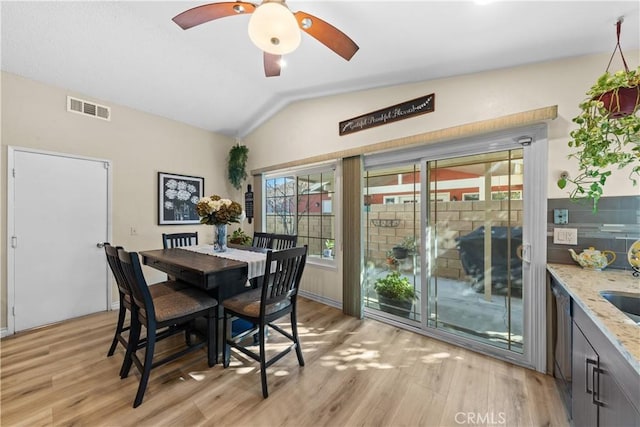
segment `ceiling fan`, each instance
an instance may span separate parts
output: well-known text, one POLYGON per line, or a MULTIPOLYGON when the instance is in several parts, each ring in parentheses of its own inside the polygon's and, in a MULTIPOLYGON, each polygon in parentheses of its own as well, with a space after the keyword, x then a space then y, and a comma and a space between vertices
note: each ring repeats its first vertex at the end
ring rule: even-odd
POLYGON ((345 34, 330 24, 314 16, 302 11, 291 12, 284 0, 264 0, 258 5, 242 1, 213 3, 200 6, 187 10, 174 17, 173 21, 185 30, 198 25, 217 19, 240 14, 252 14, 249 24, 249 37, 264 53, 264 68, 266 77, 279 76, 281 71, 280 60, 283 55, 291 52, 297 48, 301 40, 300 30, 306 32, 349 62, 360 47, 345 34))

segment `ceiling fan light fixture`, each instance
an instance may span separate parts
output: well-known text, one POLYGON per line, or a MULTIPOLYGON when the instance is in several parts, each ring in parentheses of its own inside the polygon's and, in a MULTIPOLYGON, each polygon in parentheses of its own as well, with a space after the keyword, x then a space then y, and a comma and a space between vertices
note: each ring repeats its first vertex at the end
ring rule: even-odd
POLYGON ((275 55, 283 55, 292 52, 299 46, 301 39, 300 30, 296 19, 289 9, 281 3, 277 2, 265 2, 258 6, 251 16, 249 23, 248 30, 249 36, 253 43, 262 50, 275 55))

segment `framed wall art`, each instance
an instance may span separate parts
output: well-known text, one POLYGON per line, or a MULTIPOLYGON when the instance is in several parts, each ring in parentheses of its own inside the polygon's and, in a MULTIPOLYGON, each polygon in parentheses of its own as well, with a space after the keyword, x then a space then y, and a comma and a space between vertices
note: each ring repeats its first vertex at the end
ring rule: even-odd
POLYGON ((158 225, 200 224, 200 219, 196 210, 196 205, 199 199, 203 197, 204 193, 204 178, 198 177, 158 172, 158 225))

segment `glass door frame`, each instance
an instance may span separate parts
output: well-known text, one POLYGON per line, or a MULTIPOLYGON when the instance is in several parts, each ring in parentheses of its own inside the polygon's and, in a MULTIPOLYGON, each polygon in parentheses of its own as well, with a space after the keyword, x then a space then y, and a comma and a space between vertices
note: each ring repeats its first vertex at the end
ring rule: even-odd
MULTIPOLYGON (((421 188, 428 189, 426 164, 430 161, 515 149, 524 149, 523 246, 523 351, 518 353, 502 349, 445 331, 428 327, 428 298, 420 298, 420 326, 390 320, 365 307, 365 313, 368 317, 377 318, 413 331, 461 346, 504 360, 542 372, 546 371, 546 233, 547 180, 538 179, 547 175, 548 152, 547 125, 542 123, 522 128, 516 128, 483 135, 387 153, 380 153, 365 157, 365 169, 414 161, 420 164, 421 188)), ((426 250, 420 250, 422 296, 428 295, 428 263, 426 250)), ((421 191, 421 218, 427 218, 429 191, 421 191)), ((420 242, 428 242, 426 224, 420 223, 420 242)))

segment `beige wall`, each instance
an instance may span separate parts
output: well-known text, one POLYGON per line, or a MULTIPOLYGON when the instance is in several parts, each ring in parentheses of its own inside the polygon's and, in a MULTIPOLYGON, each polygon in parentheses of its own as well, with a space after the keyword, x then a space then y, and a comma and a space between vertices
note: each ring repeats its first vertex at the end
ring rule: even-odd
MULTIPOLYGON (((576 175, 576 162, 566 159, 569 152, 567 144, 569 132, 574 127, 570 119, 578 114, 578 104, 583 100, 585 92, 604 71, 609 59, 609 54, 603 54, 542 63, 519 67, 332 96, 298 102, 290 105, 244 139, 244 143, 250 148, 249 169, 256 169, 324 154, 419 134, 554 105, 558 105, 558 118, 549 123, 549 175, 547 181, 549 199, 567 197, 567 191, 558 189, 555 183, 562 171, 568 170, 572 176, 576 175), (338 135, 338 122, 430 93, 435 93, 435 112, 362 131, 342 137, 338 135)), ((638 192, 627 178, 629 170, 615 171, 605 189, 605 196, 634 195, 638 192)), ((342 284, 342 272, 320 270, 317 277, 323 282, 322 296, 339 295, 342 284)), ((639 54, 638 50, 625 52, 629 64, 639 64, 639 54)), ((610 68, 616 71, 621 65, 614 62, 610 68)), ((313 265, 307 268, 315 273, 313 265)))
MULTIPOLYGON (((566 191, 558 190, 554 183, 562 170, 575 171, 574 162, 566 160, 568 133, 572 127, 571 118, 578 113, 577 107, 589 86, 604 70, 610 55, 603 54, 377 89, 302 101, 292 104, 261 126, 242 142, 250 148, 249 169, 261 168, 335 151, 358 147, 557 104, 559 117, 549 124, 549 198, 566 197, 566 191), (340 121, 430 93, 436 94, 435 112, 340 137, 337 130, 340 121)), ((112 104, 112 122, 105 122, 66 112, 66 95, 86 96, 31 81, 2 72, 2 169, 0 173, 2 196, 0 209, 2 220, 1 252, 6 255, 6 146, 12 145, 107 159, 113 161, 113 242, 135 250, 158 247, 161 232, 188 229, 184 227, 157 227, 156 189, 157 171, 205 176, 205 194, 227 194, 240 202, 242 193, 231 188, 225 177, 226 155, 233 141, 225 137, 169 120, 112 104), (138 236, 129 236, 130 226, 136 227, 138 236)), ((342 274, 340 270, 309 265, 302 289, 333 301, 342 300, 342 274)), ((606 196, 637 194, 623 171, 616 171, 606 189, 606 196)), ((2 254, 2 278, 1 294, 2 326, 6 326, 6 260, 2 254)), ((624 52, 630 65, 639 63, 639 51, 624 52)), ((193 226, 206 235, 204 239, 212 239, 212 230, 205 226, 193 226)), ((150 270, 146 272, 150 281, 163 279, 161 274, 150 270)), ((88 99, 98 103, 111 105, 98 99, 88 99)), ((338 261, 341 254, 340 248, 335 248, 338 261)), ((252 228, 245 223, 245 229, 252 233, 252 228)))
MULTIPOLYGON (((200 225, 178 226, 157 226, 157 171, 205 177, 205 194, 219 193, 239 199, 240 193, 232 188, 225 177, 227 153, 234 141, 229 138, 160 117, 144 113, 96 99, 89 100, 112 107, 112 120, 109 122, 66 112, 66 95, 87 99, 85 95, 38 83, 3 71, 1 80, 2 98, 2 169, 0 173, 2 185, 2 196, 0 210, 2 214, 2 253, 6 255, 6 206, 7 146, 17 146, 110 160, 112 165, 113 200, 112 207, 112 242, 132 250, 141 250, 161 247, 161 233, 193 230, 197 230, 207 242, 213 239, 213 227, 200 225), (136 227, 137 235, 130 235, 130 227, 136 227)), ((7 291, 6 258, 2 256, 2 282, 1 293, 2 327, 6 327, 7 291)), ((166 280, 166 276, 153 269, 147 269, 145 273, 149 282, 166 280)), ((114 288, 114 298, 118 297, 114 288)))

